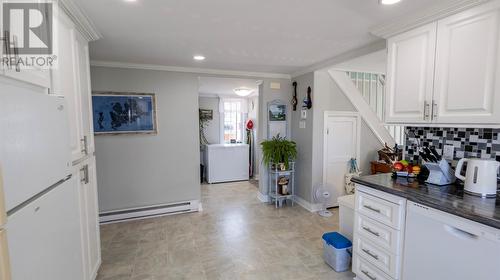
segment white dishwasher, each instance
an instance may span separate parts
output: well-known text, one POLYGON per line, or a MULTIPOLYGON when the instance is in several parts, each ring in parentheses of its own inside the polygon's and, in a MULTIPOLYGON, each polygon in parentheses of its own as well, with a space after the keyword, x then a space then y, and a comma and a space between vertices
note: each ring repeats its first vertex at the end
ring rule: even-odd
POLYGON ((213 144, 211 145, 206 145, 205 154, 205 160, 207 175, 207 182, 211 184, 216 183, 249 180, 249 145, 245 144, 213 144))
POLYGON ((500 280, 500 230, 496 229, 409 201, 407 209, 405 244, 404 253, 403 280, 441 280, 445 279, 462 280, 480 279, 485 280, 500 280))

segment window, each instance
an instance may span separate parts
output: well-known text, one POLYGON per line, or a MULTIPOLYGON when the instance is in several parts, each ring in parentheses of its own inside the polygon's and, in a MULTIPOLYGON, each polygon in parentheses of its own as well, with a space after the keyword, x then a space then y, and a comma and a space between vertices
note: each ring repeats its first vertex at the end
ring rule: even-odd
POLYGON ((229 100, 227 101, 223 101, 223 131, 223 135, 224 143, 231 143, 231 141, 235 141, 238 143, 244 143, 244 127, 246 119, 246 115, 244 112, 244 102, 239 100, 229 100))

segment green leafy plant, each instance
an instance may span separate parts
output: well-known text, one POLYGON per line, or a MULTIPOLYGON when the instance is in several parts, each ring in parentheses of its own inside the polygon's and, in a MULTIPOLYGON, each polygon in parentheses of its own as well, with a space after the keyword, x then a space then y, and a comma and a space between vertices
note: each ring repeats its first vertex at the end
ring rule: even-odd
POLYGON ((269 165, 272 163, 277 164, 284 163, 286 168, 288 169, 290 160, 294 161, 297 157, 297 150, 296 143, 292 141, 286 140, 285 137, 280 137, 279 134, 270 140, 266 140, 261 143, 263 156, 262 160, 264 164, 269 165))

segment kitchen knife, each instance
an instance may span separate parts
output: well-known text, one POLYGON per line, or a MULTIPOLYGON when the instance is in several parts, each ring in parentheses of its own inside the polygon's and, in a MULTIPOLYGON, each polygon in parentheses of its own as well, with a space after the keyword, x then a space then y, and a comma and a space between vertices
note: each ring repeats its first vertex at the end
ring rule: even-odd
POLYGON ((421 149, 420 148, 419 153, 420 157, 426 162, 430 162, 430 160, 427 156, 425 152, 421 149))
POLYGON ((423 148, 426 155, 429 159, 431 162, 435 162, 436 163, 438 161, 436 157, 434 156, 429 148, 425 147, 423 148))
POLYGON ((441 161, 441 157, 434 146, 432 146, 431 145, 430 150, 434 156, 435 156, 438 161, 441 161))

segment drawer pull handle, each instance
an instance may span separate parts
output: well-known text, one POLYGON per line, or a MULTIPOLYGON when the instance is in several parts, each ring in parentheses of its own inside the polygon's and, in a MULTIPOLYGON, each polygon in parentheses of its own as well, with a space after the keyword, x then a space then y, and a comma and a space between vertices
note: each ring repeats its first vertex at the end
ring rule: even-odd
POLYGON ((368 227, 362 227, 364 230, 372 234, 373 235, 377 236, 378 238, 380 235, 379 233, 374 231, 368 227))
POLYGON ((374 208, 368 205, 364 205, 362 206, 372 211, 377 213, 381 213, 381 210, 379 209, 374 208))
POLYGON ((365 249, 362 249, 363 253, 364 252, 376 260, 380 259, 379 258, 378 255, 374 254, 369 250, 365 249))
POLYGON ((371 275, 368 271, 362 270, 361 271, 362 273, 366 275, 366 276, 372 280, 376 280, 377 278, 371 275))

